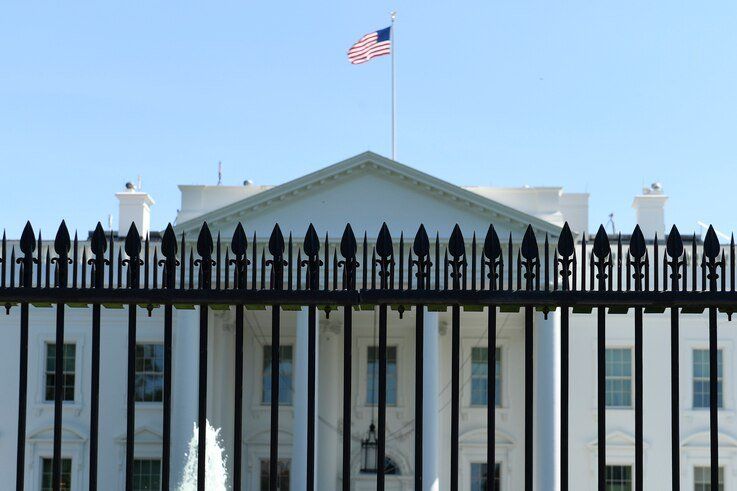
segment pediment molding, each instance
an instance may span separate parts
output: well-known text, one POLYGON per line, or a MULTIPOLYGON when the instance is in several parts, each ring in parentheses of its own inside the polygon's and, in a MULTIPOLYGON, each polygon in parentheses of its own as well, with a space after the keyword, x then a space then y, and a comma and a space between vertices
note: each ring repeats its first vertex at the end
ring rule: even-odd
POLYGON ((304 195, 364 173, 382 176, 400 183, 405 186, 417 188, 434 199, 454 205, 467 208, 470 212, 479 213, 487 216, 490 222, 503 225, 521 232, 530 224, 542 236, 547 233, 556 238, 562 228, 553 224, 480 195, 405 165, 371 152, 365 152, 353 157, 220 208, 191 219, 175 226, 177 233, 185 232, 188 236, 196 236, 203 221, 207 221, 212 229, 224 229, 240 221, 245 222, 247 217, 274 206, 296 200, 304 195))

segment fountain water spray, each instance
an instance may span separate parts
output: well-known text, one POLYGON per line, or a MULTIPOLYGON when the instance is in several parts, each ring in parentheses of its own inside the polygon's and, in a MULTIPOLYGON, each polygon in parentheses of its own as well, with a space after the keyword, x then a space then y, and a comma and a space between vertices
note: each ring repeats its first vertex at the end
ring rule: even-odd
MULTIPOLYGON (((206 451, 205 474, 205 489, 208 491, 223 491, 227 489, 227 480, 226 459, 220 436, 220 429, 213 428, 207 420, 206 423, 206 451)), ((185 465, 182 480, 178 488, 179 491, 197 491, 198 441, 198 429, 196 423, 193 426, 193 435, 190 441, 185 465)))

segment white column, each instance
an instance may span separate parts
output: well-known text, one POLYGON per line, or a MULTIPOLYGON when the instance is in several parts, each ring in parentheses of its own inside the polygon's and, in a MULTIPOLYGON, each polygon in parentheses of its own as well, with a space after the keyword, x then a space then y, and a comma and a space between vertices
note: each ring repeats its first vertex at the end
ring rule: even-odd
MULTIPOLYGON (((342 371, 342 364, 338 353, 339 335, 331 330, 325 330, 320 337, 317 365, 319 385, 318 392, 319 409, 315 412, 318 416, 316 427, 319 446, 316 452, 317 485, 315 489, 324 490, 339 489, 338 478, 338 470, 341 457, 339 444, 340 436, 336 430, 338 423, 339 403, 342 399, 342 377, 337 377, 342 371)), ((333 312, 335 316, 339 312, 333 312)))
MULTIPOLYGON (((308 393, 308 309, 304 307, 297 313, 296 328, 296 348, 294 364, 294 394, 293 405, 294 409, 292 458, 291 465, 291 490, 306 490, 307 453, 307 429, 308 413, 307 409, 308 393)), ((316 433, 316 459, 318 455, 319 443, 316 433)), ((319 354, 319 336, 316 340, 316 349, 319 354)), ((319 391, 319 379, 316 383, 316 392, 319 391)), ((319 333, 319 326, 318 319, 316 319, 316 327, 319 333)), ((316 400, 316 416, 319 408, 316 400)))
POLYGON ((534 408, 535 452, 534 471, 536 475, 536 490, 555 491, 560 489, 560 400, 560 319, 559 310, 548 312, 547 320, 542 313, 537 313, 534 333, 535 349, 535 389, 534 408))
POLYGON ((440 366, 439 359, 439 316, 437 312, 425 312, 424 316, 423 359, 423 468, 423 491, 439 491, 438 447, 439 443, 439 386, 438 379, 440 366))
POLYGON ((181 479, 186 459, 189 443, 193 435, 193 425, 197 422, 198 406, 197 382, 198 374, 199 332, 199 312, 195 310, 175 310, 174 315, 172 369, 172 389, 171 480, 178 485, 181 479))

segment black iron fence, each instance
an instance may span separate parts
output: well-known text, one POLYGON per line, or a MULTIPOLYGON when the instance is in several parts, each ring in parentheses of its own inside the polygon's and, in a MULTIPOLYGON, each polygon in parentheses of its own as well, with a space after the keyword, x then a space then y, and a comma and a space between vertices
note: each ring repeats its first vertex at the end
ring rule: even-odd
MULTIPOLYGON (((294 245, 291 233, 286 241, 277 224, 265 246, 254 235, 250 243, 240 223, 226 246, 204 223, 195 244, 177 236, 170 224, 158 241, 143 240, 134 224, 121 241, 98 225, 82 246, 62 222, 51 247, 27 224, 17 245, 3 238, 0 262, 0 303, 8 310, 20 305, 20 348, 16 489, 24 489, 28 363, 29 304, 54 304, 56 319, 53 455, 53 489, 61 489, 62 387, 65 305, 91 304, 92 353, 89 488, 98 489, 98 435, 101 308, 113 304, 128 306, 127 422, 125 483, 131 490, 133 473, 136 321, 138 307, 164 309, 164 355, 162 489, 170 489, 171 400, 173 307, 180 305, 199 305, 199 365, 198 456, 204 457, 206 430, 208 307, 230 305, 235 311, 235 397, 233 489, 241 489, 241 460, 244 308, 251 304, 271 307, 270 490, 277 490, 280 306, 302 305, 308 308, 308 365, 307 490, 315 489, 316 310, 343 311, 344 334, 343 426, 351 428, 352 311, 355 306, 379 306, 379 366, 377 462, 385 462, 388 308, 396 308, 401 316, 413 309, 416 321, 415 446, 415 489, 422 489, 423 311, 430 306, 449 306, 452 312, 452 347, 450 489, 458 490, 461 307, 486 307, 488 327, 487 469, 494 469, 496 320, 499 309, 524 311, 524 462, 525 490, 533 490, 533 310, 561 310, 561 489, 568 490, 569 366, 569 313, 597 311, 598 490, 605 490, 605 341, 607 310, 634 310, 635 354, 635 490, 643 487, 643 312, 671 312, 672 490, 680 489, 678 348, 680 312, 708 312, 709 348, 711 483, 718 483, 717 356, 717 311, 731 315, 737 307, 735 288, 735 245, 721 246, 712 227, 699 246, 694 235, 686 246, 675 226, 663 241, 647 241, 638 226, 629 237, 610 237, 601 226, 591 245, 584 234, 577 242, 566 223, 558 237, 545 237, 541 246, 530 226, 521 241, 501 240, 491 225, 483 241, 466 240, 457 224, 447 241, 431 240, 421 224, 410 246, 393 239, 385 223, 375 241, 357 240, 349 224, 338 244, 321 240, 311 224, 302 243, 294 245)), ((350 489, 350 431, 343 430, 343 489, 350 489)), ((198 458, 198 489, 204 489, 205 459, 198 458)), ((385 468, 377 465, 377 489, 384 490, 385 468)), ((487 479, 487 489, 494 489, 494 479, 487 479)))

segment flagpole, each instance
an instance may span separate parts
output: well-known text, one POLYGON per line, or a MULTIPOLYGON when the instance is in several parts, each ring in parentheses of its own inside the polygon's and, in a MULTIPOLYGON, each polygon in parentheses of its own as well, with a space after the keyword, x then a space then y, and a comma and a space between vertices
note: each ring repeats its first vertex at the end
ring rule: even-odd
POLYGON ((395 81, 395 56, 396 44, 395 27, 396 11, 390 12, 391 20, 391 93, 391 150, 392 160, 396 160, 396 127, 395 120, 396 104, 395 81))

